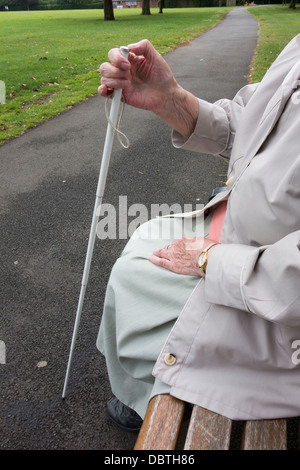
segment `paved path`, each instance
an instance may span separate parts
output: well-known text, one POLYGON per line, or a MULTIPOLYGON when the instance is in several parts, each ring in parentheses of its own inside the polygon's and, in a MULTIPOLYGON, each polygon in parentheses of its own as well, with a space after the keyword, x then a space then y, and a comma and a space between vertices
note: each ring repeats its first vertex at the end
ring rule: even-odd
MULTIPOLYGON (((2 204, 1 267, 1 311, 0 340, 6 344, 6 365, 0 364, 0 449, 131 449, 136 436, 119 431, 106 418, 106 403, 111 395, 104 361, 95 347, 106 283, 112 266, 126 240, 107 240, 96 244, 66 400, 62 401, 61 396, 81 281, 101 156, 107 124, 104 117, 104 101, 96 96, 10 142, 0 148, 1 174, 0 188, 2 204)), ((206 201, 211 188, 224 181, 227 164, 222 159, 175 150, 170 143, 170 129, 152 114, 126 107, 123 129, 132 142, 129 150, 124 150, 115 142, 106 188, 105 201, 118 207, 119 195, 127 196, 127 204, 141 203, 146 205, 166 203, 193 204, 206 201)), ((231 11, 223 22, 186 46, 165 56, 181 85, 203 98, 212 102, 221 97, 231 98, 246 83, 250 64, 257 41, 258 29, 256 21, 245 9, 231 11)))

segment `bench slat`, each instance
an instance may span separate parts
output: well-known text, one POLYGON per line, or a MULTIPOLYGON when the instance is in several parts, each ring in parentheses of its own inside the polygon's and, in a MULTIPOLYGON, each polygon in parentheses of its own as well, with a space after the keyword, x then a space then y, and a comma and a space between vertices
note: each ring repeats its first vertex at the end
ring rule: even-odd
POLYGON ((193 409, 188 430, 184 450, 229 450, 232 424, 232 420, 202 408, 198 406, 194 406, 193 409))
POLYGON ((245 424, 242 447, 243 450, 287 450, 287 424, 286 419, 278 419, 276 420, 261 420, 247 421, 245 424))
POLYGON ((135 445, 134 450, 175 450, 184 413, 185 403, 167 394, 156 396, 150 401, 144 420, 135 445))

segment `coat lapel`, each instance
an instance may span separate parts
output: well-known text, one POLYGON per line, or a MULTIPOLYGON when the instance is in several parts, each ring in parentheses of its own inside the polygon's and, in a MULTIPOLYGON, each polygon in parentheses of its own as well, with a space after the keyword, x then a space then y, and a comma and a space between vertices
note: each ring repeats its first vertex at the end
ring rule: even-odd
POLYGON ((259 129, 266 137, 262 136, 263 142, 274 127, 278 119, 282 113, 287 102, 293 93, 297 88, 299 84, 300 74, 300 59, 299 62, 293 67, 284 80, 281 87, 279 87, 273 97, 268 104, 262 117, 259 124, 259 129))
POLYGON ((236 182, 250 163, 266 140, 271 132, 274 128, 284 109, 288 101, 299 85, 300 75, 300 59, 286 76, 282 83, 271 98, 266 107, 256 129, 253 133, 252 139, 250 139, 250 145, 247 146, 247 152, 245 157, 234 180, 236 182))

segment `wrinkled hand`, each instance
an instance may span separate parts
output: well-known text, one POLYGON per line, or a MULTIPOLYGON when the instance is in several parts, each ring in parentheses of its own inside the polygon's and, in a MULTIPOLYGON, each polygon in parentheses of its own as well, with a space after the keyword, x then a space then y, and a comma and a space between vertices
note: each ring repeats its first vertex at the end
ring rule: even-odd
POLYGON ((123 90, 123 95, 127 104, 140 108, 156 112, 158 108, 163 107, 167 96, 171 94, 173 88, 178 86, 171 70, 165 61, 148 40, 143 40, 135 44, 129 45, 130 52, 128 60, 123 57, 119 49, 113 49, 109 51, 108 56, 110 63, 106 62, 101 65, 99 70, 102 76, 101 81, 101 85, 98 90, 99 95, 106 97, 110 95, 116 87, 123 90))
MULTIPOLYGON (((170 245, 165 246, 161 249, 155 250, 151 256, 150 254, 149 260, 153 263, 174 272, 174 273, 195 276, 204 276, 198 265, 198 258, 202 250, 212 243, 212 240, 200 237, 188 238, 184 237, 175 241, 170 245)), ((209 257, 215 247, 212 247, 208 252, 209 257)))
POLYGON ((110 62, 103 63, 100 67, 100 73, 102 74, 101 85, 98 89, 98 93, 104 97, 111 95, 115 89, 122 89, 124 98, 126 103, 132 106, 153 112, 188 140, 193 132, 198 118, 199 104, 197 98, 192 94, 178 85, 170 68, 163 58, 148 40, 143 40, 139 42, 128 46, 131 51, 128 56, 128 60, 122 56, 120 49, 117 48, 110 50, 108 55, 110 62))

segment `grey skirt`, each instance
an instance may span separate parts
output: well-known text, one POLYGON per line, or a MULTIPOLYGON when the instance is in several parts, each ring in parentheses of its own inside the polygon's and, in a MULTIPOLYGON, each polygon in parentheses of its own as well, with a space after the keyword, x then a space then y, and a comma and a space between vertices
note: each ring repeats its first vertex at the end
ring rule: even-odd
POLYGON ((186 219, 181 217, 152 219, 138 228, 128 242, 121 256, 116 262, 112 270, 107 288, 102 319, 96 344, 101 353, 105 356, 111 388, 114 395, 122 402, 132 408, 143 418, 149 401, 155 395, 169 392, 169 386, 154 378, 152 372, 156 360, 175 322, 193 290, 199 281, 199 277, 176 274, 166 269, 156 266, 148 260, 149 255, 156 249, 164 246, 181 237, 208 236, 210 217, 205 218, 200 217, 186 219))

